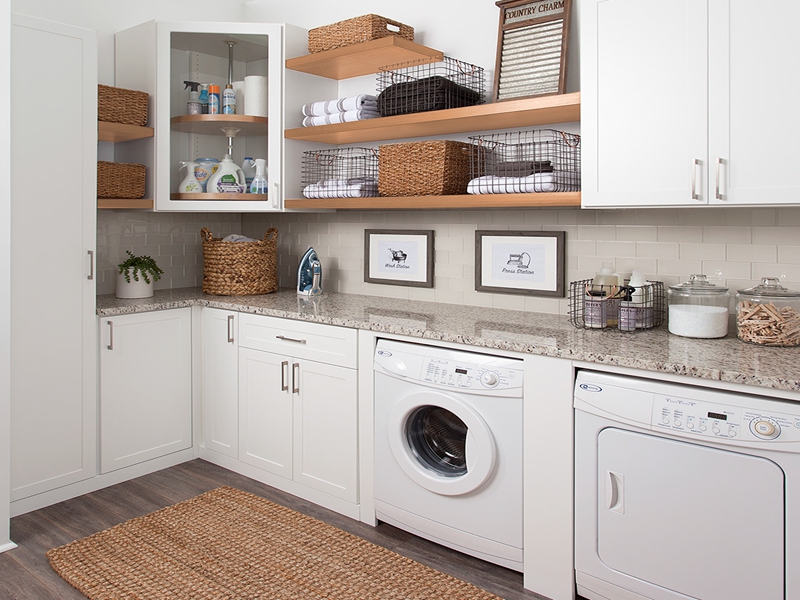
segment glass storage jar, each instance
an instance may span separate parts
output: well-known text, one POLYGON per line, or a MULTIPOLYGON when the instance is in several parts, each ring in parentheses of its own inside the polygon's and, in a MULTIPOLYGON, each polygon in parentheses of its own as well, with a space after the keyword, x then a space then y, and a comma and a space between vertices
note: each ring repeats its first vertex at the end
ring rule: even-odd
POLYGON ((764 277, 758 286, 738 291, 736 298, 736 321, 738 338, 743 341, 762 345, 787 347, 800 345, 800 292, 789 290, 781 285, 778 278, 764 277))
POLYGON ((728 332, 730 295, 727 288, 709 282, 706 275, 693 274, 689 281, 668 287, 668 330, 675 335, 696 338, 724 338, 728 332))

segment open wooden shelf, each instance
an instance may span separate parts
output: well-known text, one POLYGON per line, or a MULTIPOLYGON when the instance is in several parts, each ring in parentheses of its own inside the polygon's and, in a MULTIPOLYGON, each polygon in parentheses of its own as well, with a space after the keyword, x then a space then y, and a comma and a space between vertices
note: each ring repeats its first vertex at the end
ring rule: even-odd
POLYGON ((154 210, 154 201, 152 198, 148 199, 116 199, 98 198, 98 209, 131 209, 154 210))
POLYGON ((444 60, 442 52, 393 35, 386 37, 330 50, 289 59, 286 60, 286 67, 289 69, 338 80, 377 73, 383 67, 411 61, 418 61, 422 64, 444 60))
POLYGON ((154 136, 154 129, 151 127, 137 126, 135 125, 98 121, 98 141, 109 142, 123 142, 146 138, 154 136))
POLYGON ((476 195, 469 194, 461 195, 356 198, 310 199, 286 199, 284 204, 286 209, 341 209, 354 210, 461 209, 532 208, 543 207, 581 207, 581 192, 558 192, 553 193, 486 194, 476 195))
POLYGON ((262 194, 212 193, 172 193, 169 198, 172 200, 210 201, 220 200, 243 201, 268 201, 268 194, 262 194))
POLYGON ((580 92, 573 93, 499 102, 468 107, 431 111, 406 115, 376 118, 349 123, 287 129, 284 134, 287 139, 333 144, 346 144, 450 134, 514 128, 580 121, 580 92))
POLYGON ((240 115, 219 114, 215 115, 203 114, 199 115, 182 115, 171 118, 171 126, 173 130, 189 133, 211 135, 224 135, 222 127, 237 127, 241 130, 236 134, 241 136, 254 135, 265 135, 268 122, 267 117, 240 115))

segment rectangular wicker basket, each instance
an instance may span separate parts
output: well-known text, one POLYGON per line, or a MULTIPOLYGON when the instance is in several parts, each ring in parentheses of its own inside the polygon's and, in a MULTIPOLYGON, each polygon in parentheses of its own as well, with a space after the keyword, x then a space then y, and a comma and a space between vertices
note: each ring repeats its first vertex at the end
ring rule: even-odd
POLYGON ((148 103, 149 95, 144 92, 114 87, 98 84, 98 121, 127 124, 141 126, 146 126, 148 119, 148 103))
POLYGON ((271 228, 266 231, 262 240, 251 242, 226 242, 219 238, 214 238, 210 230, 204 227, 201 231, 203 250, 204 271, 201 291, 208 294, 219 295, 250 295, 265 294, 277 291, 278 287, 277 256, 277 229, 271 228))
POLYGON ((379 146, 379 195, 384 196, 415 196, 465 194, 470 177, 470 159, 469 144, 461 142, 444 140, 430 140, 383 145, 379 146))
POLYGON ((144 165, 138 164, 97 161, 97 198, 135 199, 143 198, 145 194, 145 178, 146 170, 144 165))
POLYGON ((308 53, 315 53, 395 35, 410 41, 414 41, 414 28, 393 20, 373 14, 369 14, 309 30, 308 35, 308 53))

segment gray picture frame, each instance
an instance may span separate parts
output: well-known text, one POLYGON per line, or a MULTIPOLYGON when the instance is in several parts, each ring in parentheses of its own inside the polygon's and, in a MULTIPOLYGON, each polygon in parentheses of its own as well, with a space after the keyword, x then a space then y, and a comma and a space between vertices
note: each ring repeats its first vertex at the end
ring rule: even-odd
POLYGON ((475 234, 475 291, 483 292, 563 298, 565 294, 566 247, 565 249, 566 233, 562 231, 511 231, 477 230, 475 234))
POLYGON ((377 284, 432 288, 434 284, 434 230, 364 229, 364 282, 377 284))

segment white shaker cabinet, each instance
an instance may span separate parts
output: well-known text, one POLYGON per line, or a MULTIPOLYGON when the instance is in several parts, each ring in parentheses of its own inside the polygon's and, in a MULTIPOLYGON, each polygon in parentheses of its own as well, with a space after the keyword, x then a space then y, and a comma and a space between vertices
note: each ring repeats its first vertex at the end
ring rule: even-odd
POLYGON ((205 307, 202 311, 202 415, 203 447, 233 458, 238 458, 238 339, 237 330, 239 318, 238 312, 205 307))
POLYGON ((240 460, 244 462, 352 504, 358 501, 358 460, 357 343, 355 330, 242 313, 239 334, 240 460))
POLYGON ((191 308, 175 309, 99 318, 100 334, 100 448, 101 474, 192 447, 191 330, 191 308))
POLYGON ((582 203, 583 207, 779 205, 800 203, 800 180, 796 179, 794 141, 800 132, 800 114, 795 107, 800 90, 800 81, 793 75, 800 66, 800 39, 794 30, 800 14, 799 4, 784 2, 753 3, 742 0, 680 0, 666 4, 652 0, 583 0, 581 4, 581 55, 582 203))
POLYGON ((96 335, 94 261, 96 230, 97 57, 95 32, 19 15, 11 16, 11 92, 8 97, 13 117, 11 121, 10 291, 11 495, 12 502, 95 476, 96 469, 96 335))

